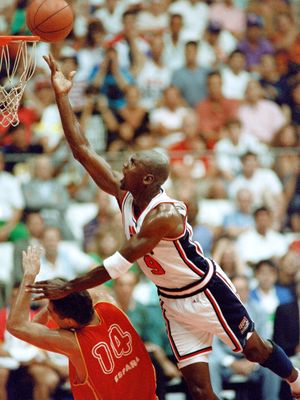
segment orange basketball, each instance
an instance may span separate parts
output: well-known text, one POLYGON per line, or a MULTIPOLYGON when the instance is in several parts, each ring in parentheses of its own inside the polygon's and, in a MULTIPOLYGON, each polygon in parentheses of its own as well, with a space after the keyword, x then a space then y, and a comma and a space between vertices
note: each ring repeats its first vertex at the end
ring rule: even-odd
POLYGON ((28 27, 33 34, 39 36, 42 41, 51 42, 55 42, 63 40, 70 32, 72 30, 74 17, 73 12, 69 4, 63 0, 33 0, 27 8, 26 13, 26 20, 28 27))

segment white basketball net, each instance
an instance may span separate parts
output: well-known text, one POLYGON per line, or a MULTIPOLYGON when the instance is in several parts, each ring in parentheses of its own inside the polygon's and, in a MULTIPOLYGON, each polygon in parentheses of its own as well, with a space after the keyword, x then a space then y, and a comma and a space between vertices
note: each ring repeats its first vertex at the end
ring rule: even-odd
POLYGON ((19 124, 18 109, 27 83, 33 75, 35 70, 36 64, 35 52, 36 42, 29 42, 20 40, 15 42, 17 47, 17 52, 14 60, 11 59, 9 48, 9 44, 0 44, 0 73, 2 78, 0 81, 0 125, 7 128, 9 125, 16 126, 19 124))

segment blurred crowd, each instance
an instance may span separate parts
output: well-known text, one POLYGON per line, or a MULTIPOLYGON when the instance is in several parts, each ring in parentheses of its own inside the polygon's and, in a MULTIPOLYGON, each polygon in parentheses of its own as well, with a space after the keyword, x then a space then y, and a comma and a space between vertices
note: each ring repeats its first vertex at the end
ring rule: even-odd
MULTIPOLYGON (((49 78, 49 70, 42 56, 51 52, 67 76, 76 69, 69 97, 75 113, 92 148, 118 169, 131 151, 156 148, 170 156, 171 174, 165 186, 169 194, 186 202, 195 239, 200 242, 207 256, 212 256, 246 294, 244 301, 262 321, 261 333, 274 339, 294 358, 300 353, 299 323, 293 340, 286 334, 285 306, 295 304, 293 319, 299 322, 298 300, 300 296, 300 263, 300 4, 298 0, 105 0, 70 0, 75 16, 73 31, 63 42, 36 44, 37 64, 35 74, 28 82, 19 107, 20 125, 3 127, 0 120, 0 284, 1 305, 5 309, 22 275, 21 254, 29 243, 43 246, 41 280, 59 276, 69 279, 94 267, 120 247, 123 239, 118 207, 111 198, 97 189, 89 176, 73 158, 66 143, 49 78)), ((138 309, 130 315, 143 338, 155 355, 163 375, 160 398, 164 399, 168 381, 180 378, 169 351, 163 357, 159 349, 166 349, 166 341, 148 332, 164 332, 163 325, 158 329, 154 323, 162 324, 154 287, 134 269, 134 278, 127 276, 124 284, 131 287, 123 296, 125 312, 138 309)), ((213 383, 220 394, 233 374, 258 383, 259 390, 270 382, 258 368, 233 354, 225 356, 222 344, 216 343, 213 383)), ((0 6, 0 35, 31 35, 26 23, 26 0, 2 0, 0 6)), ((30 374, 35 383, 49 376, 48 393, 33 399, 47 400, 64 375, 57 367, 50 368, 47 360, 46 366, 53 372, 30 374)), ((268 396, 263 390, 255 396, 256 400, 286 400, 290 398, 285 386, 272 382, 273 392, 268 396)), ((2 366, 0 349, 0 385, 7 385, 9 367, 2 366)), ((0 85, 7 86, 7 72, 1 60, 0 85)), ((25 65, 21 58, 12 85, 17 84, 25 65)), ((11 69, 16 59, 16 46, 10 46, 11 69)), ((4 392, 0 386, 0 400, 6 400, 4 392)), ((114 293, 117 283, 106 288, 114 293)))

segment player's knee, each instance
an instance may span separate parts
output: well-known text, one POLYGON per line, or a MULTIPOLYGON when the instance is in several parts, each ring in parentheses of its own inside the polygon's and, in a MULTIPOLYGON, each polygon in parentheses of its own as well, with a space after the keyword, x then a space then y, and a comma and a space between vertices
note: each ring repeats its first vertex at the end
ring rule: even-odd
POLYGON ((188 384, 189 391, 193 399, 194 400, 214 400, 215 398, 215 396, 213 392, 212 391, 211 387, 207 386, 204 387, 194 383, 189 385, 188 384))
POLYGON ((49 372, 48 372, 45 378, 44 384, 46 385, 51 392, 55 390, 58 385, 60 381, 58 374, 53 371, 49 372))
POLYGON ((30 373, 36 385, 43 385, 44 388, 52 389, 56 387, 57 386, 59 382, 59 378, 57 373, 48 367, 40 365, 34 365, 29 369, 29 373, 30 373))
POLYGON ((0 386, 1 388, 6 385, 8 380, 9 374, 9 370, 4 368, 0 368, 0 386))

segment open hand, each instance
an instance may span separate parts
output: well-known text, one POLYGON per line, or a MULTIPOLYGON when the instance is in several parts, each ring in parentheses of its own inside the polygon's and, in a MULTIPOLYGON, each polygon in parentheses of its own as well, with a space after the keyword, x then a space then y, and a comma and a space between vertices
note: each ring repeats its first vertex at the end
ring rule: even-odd
POLYGON ((22 262, 24 273, 25 274, 32 275, 36 276, 39 273, 40 269, 40 260, 41 250, 38 248, 30 246, 28 246, 27 251, 23 251, 22 256, 22 262))
POLYGON ((56 62, 51 54, 47 55, 49 56, 43 56, 44 59, 48 65, 51 71, 51 77, 52 85, 56 94, 67 94, 70 90, 72 86, 72 84, 73 78, 76 72, 77 71, 74 71, 70 72, 69 76, 67 77, 63 74, 57 62, 56 62))
POLYGON ((35 300, 41 300, 47 298, 51 300, 62 298, 66 296, 71 293, 71 292, 68 286, 68 282, 64 282, 56 279, 54 280, 50 280, 40 281, 30 285, 27 285, 27 291, 36 295, 35 300))

